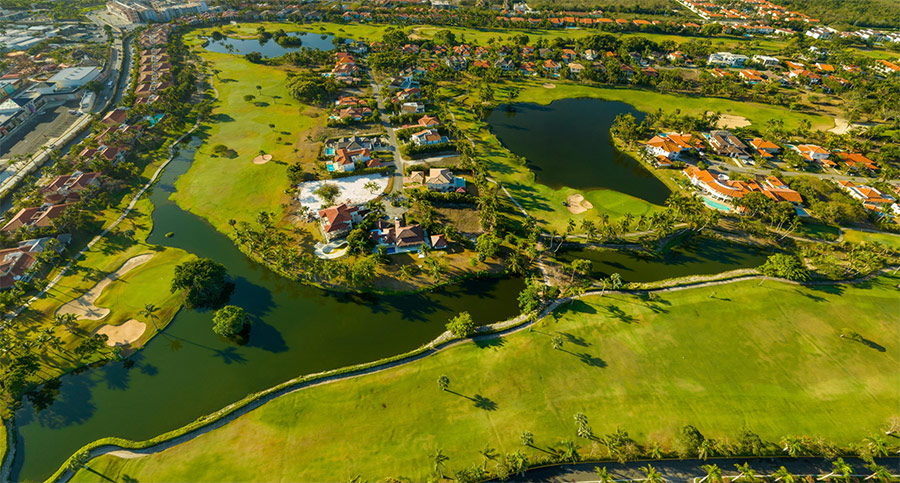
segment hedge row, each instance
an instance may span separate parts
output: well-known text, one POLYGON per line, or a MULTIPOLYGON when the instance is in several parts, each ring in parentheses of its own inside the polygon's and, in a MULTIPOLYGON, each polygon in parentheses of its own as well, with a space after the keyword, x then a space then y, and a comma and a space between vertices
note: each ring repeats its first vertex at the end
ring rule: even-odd
POLYGON ((329 175, 330 179, 336 179, 354 176, 364 175, 369 174, 384 173, 388 173, 393 172, 395 168, 388 166, 383 167, 377 167, 356 169, 356 170, 349 172, 330 172, 329 175))
POLYGON ((475 204, 478 199, 474 196, 466 193, 450 192, 439 192, 426 189, 415 189, 409 191, 409 196, 414 199, 426 200, 432 202, 446 203, 463 204, 475 204))
POLYGON ((405 145, 401 147, 401 154, 412 157, 418 155, 446 151, 451 151, 456 149, 456 143, 450 142, 421 146, 409 145, 405 145))

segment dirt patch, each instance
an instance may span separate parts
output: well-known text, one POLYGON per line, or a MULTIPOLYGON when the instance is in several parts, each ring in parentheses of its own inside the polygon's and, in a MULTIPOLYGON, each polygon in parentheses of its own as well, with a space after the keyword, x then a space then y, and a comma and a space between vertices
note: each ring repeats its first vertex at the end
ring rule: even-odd
POLYGON ((100 280, 95 286, 78 298, 71 301, 59 308, 58 313, 63 314, 71 313, 77 315, 79 319, 99 320, 106 317, 111 310, 95 306, 94 303, 101 294, 105 287, 125 274, 134 268, 149 261, 154 255, 152 254, 142 254, 134 257, 125 262, 119 269, 100 280))
POLYGON ((146 324, 135 319, 130 319, 120 325, 116 326, 105 324, 95 331, 96 334, 103 334, 108 336, 107 346, 129 346, 138 340, 142 336, 146 329, 146 324))
POLYGON ((260 155, 255 157, 252 162, 257 165, 262 165, 267 163, 272 160, 272 155, 270 154, 263 154, 265 155, 260 155))
POLYGON ((580 214, 585 212, 593 208, 593 204, 586 200, 582 194, 577 193, 568 196, 566 202, 568 211, 573 214, 580 214))
MULTIPOLYGON (((716 127, 723 129, 729 129, 750 126, 751 122, 746 118, 742 116, 733 115, 729 114, 721 114, 717 123, 716 127)), ((707 114, 713 113, 712 111, 708 111, 707 114)))
POLYGON ((548 89, 552 89, 556 88, 556 85, 551 83, 546 83, 542 84, 542 87, 548 89))

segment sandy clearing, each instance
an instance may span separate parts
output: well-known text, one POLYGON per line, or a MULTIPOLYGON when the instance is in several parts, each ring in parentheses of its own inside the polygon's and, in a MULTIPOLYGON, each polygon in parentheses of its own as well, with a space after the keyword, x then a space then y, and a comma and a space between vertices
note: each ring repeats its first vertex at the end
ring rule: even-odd
POLYGON ((827 131, 839 135, 848 133, 852 131, 858 131, 856 132, 864 131, 869 128, 873 124, 863 123, 851 123, 847 120, 841 117, 835 117, 834 120, 835 126, 827 131))
POLYGON ((130 319, 120 325, 116 326, 107 324, 103 325, 94 332, 97 334, 104 334, 108 336, 107 346, 127 346, 132 344, 139 339, 146 329, 146 324, 135 319, 130 319))
POLYGON ((305 182, 299 185, 300 193, 298 199, 303 206, 307 206, 314 212, 324 208, 322 200, 313 192, 326 183, 335 184, 340 188, 341 192, 335 203, 361 204, 376 198, 382 194, 387 187, 390 177, 379 174, 364 175, 341 178, 330 180, 321 180, 305 182), (377 190, 373 193, 364 187, 369 182, 374 182, 377 186, 377 190))
POLYGON ((586 200, 582 194, 577 193, 568 196, 566 202, 568 211, 573 214, 580 214, 585 212, 593 208, 593 204, 586 200))
POLYGON ((94 303, 107 285, 116 280, 134 268, 147 262, 155 255, 153 254, 144 254, 133 257, 124 263, 119 269, 100 280, 95 286, 78 298, 71 301, 63 305, 57 312, 61 314, 65 314, 69 313, 77 315, 79 319, 99 320, 107 316, 111 310, 95 306, 94 303))
POLYGON ((273 155, 269 154, 265 154, 263 155, 257 156, 252 160, 253 164, 255 164, 260 165, 265 164, 271 160, 273 155))
MULTIPOLYGON (((749 126, 752 124, 748 119, 742 116, 727 114, 720 114, 716 127, 723 129, 739 128, 749 126)), ((713 113, 713 111, 708 111, 707 114, 713 113)))
POLYGON ((556 85, 551 83, 546 83, 542 84, 542 87, 548 89, 552 89, 556 88, 556 85))

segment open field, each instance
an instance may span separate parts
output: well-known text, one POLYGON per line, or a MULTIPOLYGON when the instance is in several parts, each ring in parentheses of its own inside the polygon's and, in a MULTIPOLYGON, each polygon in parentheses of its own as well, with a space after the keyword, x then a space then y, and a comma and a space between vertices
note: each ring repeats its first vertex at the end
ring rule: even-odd
POLYGON ((204 140, 189 171, 178 179, 175 200, 182 208, 205 218, 220 231, 230 233, 229 219, 252 222, 261 209, 282 215, 281 204, 289 201, 284 191, 288 188, 287 165, 303 160, 310 161, 312 157, 303 149, 306 136, 316 127, 325 123, 321 110, 303 105, 289 95, 286 84, 288 70, 275 67, 253 64, 236 55, 212 53, 199 49, 203 58, 218 71, 213 83, 219 94, 219 102, 215 104, 210 121, 201 128, 201 136, 204 140), (234 158, 213 156, 212 148, 220 143, 238 154, 234 158), (261 165, 251 162, 262 150, 273 156, 273 161, 261 165), (244 95, 256 96, 252 102, 244 101, 244 95))
POLYGON ((900 236, 895 234, 883 233, 873 233, 854 229, 844 228, 842 230, 844 240, 857 243, 866 242, 875 242, 894 249, 900 249, 900 236))
MULTIPOLYGON (((447 473, 482 462, 477 450, 489 445, 502 454, 518 450, 534 455, 564 439, 577 439, 584 455, 606 456, 605 450, 575 437, 574 413, 583 411, 598 436, 622 427, 641 445, 653 440, 670 449, 673 435, 683 424, 693 424, 705 435, 723 442, 745 427, 771 442, 785 435, 821 436, 843 446, 875 433, 888 418, 898 414, 897 378, 900 374, 895 306, 898 277, 884 276, 859 285, 803 287, 772 281, 749 281, 662 294, 655 300, 617 294, 578 301, 543 320, 536 327, 496 340, 465 343, 418 362, 366 376, 302 390, 280 398, 224 426, 159 454, 126 459, 106 455, 89 463, 89 467, 111 479, 131 478, 143 481, 343 481, 358 475, 369 482, 389 476, 424 482, 430 474, 429 453, 440 447, 448 457, 447 473), (838 337, 840 328, 849 327, 871 341, 871 346, 838 337), (533 432, 536 449, 521 446, 519 435, 525 430, 533 432), (439 376, 448 375, 452 392, 441 392, 436 382, 439 376), (560 350, 552 348, 551 337, 559 334, 564 342, 560 350)), ((98 475, 81 470, 74 481, 97 481, 98 475)))
POLYGON ((710 111, 716 111, 720 113, 745 117, 754 125, 763 128, 768 120, 779 119, 784 121, 785 127, 791 129, 796 128, 801 119, 808 119, 814 129, 827 129, 834 126, 833 120, 826 116, 793 112, 786 109, 768 105, 749 102, 740 102, 721 98, 667 94, 646 90, 615 87, 595 87, 555 80, 556 89, 544 89, 539 81, 530 82, 521 92, 515 102, 531 102, 546 104, 558 99, 584 97, 600 98, 605 100, 625 102, 644 112, 650 112, 662 109, 668 112, 679 110, 683 113, 700 114, 710 111))

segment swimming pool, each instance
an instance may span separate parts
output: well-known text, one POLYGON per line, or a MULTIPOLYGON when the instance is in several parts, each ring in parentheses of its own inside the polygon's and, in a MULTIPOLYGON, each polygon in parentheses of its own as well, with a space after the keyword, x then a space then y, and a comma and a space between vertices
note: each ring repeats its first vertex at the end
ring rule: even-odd
POLYGON ((704 203, 708 206, 715 209, 726 212, 730 212, 732 209, 728 206, 718 202, 708 197, 703 196, 704 203))

